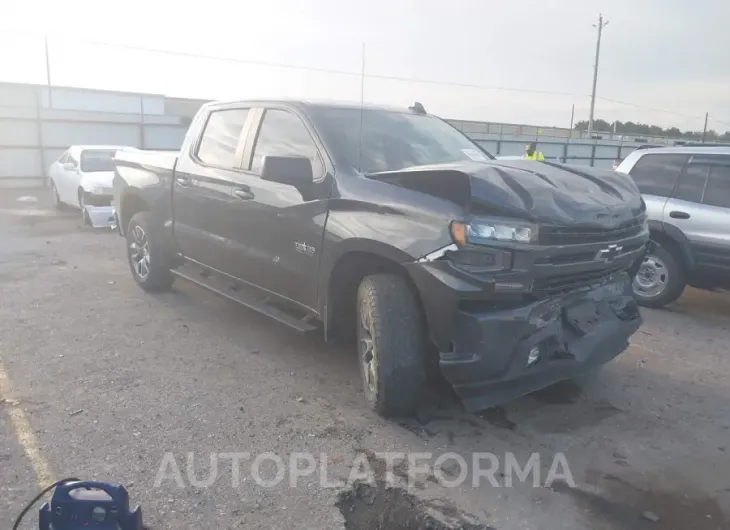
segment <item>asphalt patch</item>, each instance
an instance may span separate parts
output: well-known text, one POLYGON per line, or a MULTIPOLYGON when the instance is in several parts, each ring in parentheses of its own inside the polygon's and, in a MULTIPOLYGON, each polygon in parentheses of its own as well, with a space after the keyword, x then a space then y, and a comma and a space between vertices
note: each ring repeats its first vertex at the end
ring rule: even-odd
POLYGON ((600 493, 570 487, 564 483, 553 483, 552 490, 571 497, 595 518, 608 524, 612 530, 639 530, 643 529, 664 530, 722 530, 730 528, 730 520, 723 512, 716 499, 709 497, 697 497, 689 493, 680 493, 664 491, 657 488, 643 489, 612 475, 603 475, 600 493))
MULTIPOLYGON (((476 517, 460 510, 451 502, 441 499, 422 500, 405 489, 387 481, 387 463, 373 452, 367 449, 358 449, 357 453, 365 453, 374 475, 374 483, 357 482, 349 489, 341 492, 336 505, 344 517, 346 530, 495 530, 494 528, 480 523, 476 517)), ((393 462, 392 470, 394 476, 404 481, 408 481, 408 473, 404 460, 393 462)), ((417 489, 424 489, 426 482, 438 483, 431 474, 416 482, 417 489)))
POLYGON ((437 504, 428 504, 401 488, 387 487, 380 482, 374 486, 366 483, 355 483, 351 489, 341 493, 336 505, 345 518, 345 530, 496 530, 492 527, 465 520, 461 514, 448 510, 448 518, 457 520, 452 522, 444 522, 429 514, 428 509, 442 508, 437 504))

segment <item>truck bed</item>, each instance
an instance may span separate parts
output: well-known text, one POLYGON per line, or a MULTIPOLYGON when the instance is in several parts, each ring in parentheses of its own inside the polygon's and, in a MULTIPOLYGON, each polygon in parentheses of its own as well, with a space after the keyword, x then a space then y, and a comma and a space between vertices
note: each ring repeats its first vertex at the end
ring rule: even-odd
POLYGON ((167 150, 137 150, 128 152, 122 151, 117 152, 114 159, 117 166, 142 166, 149 169, 158 168, 162 170, 172 170, 179 155, 179 151, 167 150))

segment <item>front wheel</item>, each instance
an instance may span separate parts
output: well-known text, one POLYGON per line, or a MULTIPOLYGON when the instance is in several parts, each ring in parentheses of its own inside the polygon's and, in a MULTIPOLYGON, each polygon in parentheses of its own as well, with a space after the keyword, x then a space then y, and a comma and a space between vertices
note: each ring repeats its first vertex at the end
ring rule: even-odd
POLYGON ((52 203, 55 209, 59 211, 63 211, 66 209, 64 203, 61 201, 59 193, 53 179, 50 179, 50 185, 51 197, 52 203))
POLYGON ((151 229, 152 225, 149 212, 142 211, 135 214, 130 221, 126 234, 128 260, 135 281, 146 291, 165 291, 170 289, 174 280, 174 275, 170 272, 169 262, 162 246, 156 239, 151 229))
POLYGON ((83 224, 88 226, 92 225, 91 220, 85 206, 85 194, 82 189, 78 193, 79 206, 82 220, 83 224))
POLYGON ((681 296, 686 284, 686 274, 680 258, 673 252, 655 243, 655 248, 648 254, 644 258, 633 281, 634 297, 639 305, 651 308, 661 308, 675 301, 681 296))
POLYGON ((427 381, 425 328, 417 299, 403 278, 392 274, 381 274, 366 277, 359 286, 357 298, 357 329, 359 364, 366 398, 373 409, 383 416, 405 416, 413 414, 424 393, 427 381))

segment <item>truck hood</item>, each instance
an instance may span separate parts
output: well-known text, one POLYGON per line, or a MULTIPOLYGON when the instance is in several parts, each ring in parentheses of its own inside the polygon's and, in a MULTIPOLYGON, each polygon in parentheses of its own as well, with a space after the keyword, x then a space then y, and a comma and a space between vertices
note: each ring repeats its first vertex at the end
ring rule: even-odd
POLYGON ((638 189, 630 177, 613 171, 587 167, 579 167, 550 162, 538 162, 526 160, 495 160, 487 162, 469 162, 413 167, 402 170, 368 174, 370 178, 449 200, 469 208, 470 213, 508 216, 543 222, 567 225, 581 223, 610 227, 634 218, 646 209, 638 189))

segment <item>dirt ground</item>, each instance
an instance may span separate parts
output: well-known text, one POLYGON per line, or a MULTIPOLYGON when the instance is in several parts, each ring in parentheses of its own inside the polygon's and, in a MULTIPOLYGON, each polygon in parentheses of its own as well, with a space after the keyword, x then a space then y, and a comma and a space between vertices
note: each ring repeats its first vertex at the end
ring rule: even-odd
MULTIPOLYGON (((325 345, 320 335, 300 335, 246 309, 179 281, 171 293, 146 295, 134 283, 125 262, 123 240, 114 233, 81 227, 77 215, 52 212, 43 189, 18 194, 0 190, 0 527, 9 529, 14 518, 47 480, 70 476, 119 482, 127 486, 134 504, 141 503, 146 524, 154 530, 268 528, 575 530, 682 529, 715 530, 730 528, 730 294, 687 290, 679 302, 666 311, 643 310, 645 324, 633 339, 630 349, 595 376, 577 383, 567 383, 473 416, 444 396, 412 420, 386 421, 366 409, 353 353, 347 347, 325 345), (313 454, 317 470, 293 482, 291 476, 269 487, 254 478, 251 464, 242 463, 239 477, 233 477, 232 454, 278 455, 287 466, 293 454, 313 454), (462 469, 453 456, 437 470, 426 470, 408 487, 410 455, 459 455, 467 463, 466 480, 456 481, 462 469), (533 453, 538 453, 541 479, 509 482, 508 458, 525 464, 533 453), (487 453, 499 458, 498 484, 475 480, 474 455, 487 453), (575 486, 563 478, 548 484, 545 477, 558 454, 563 454, 575 486), (356 465, 373 471, 374 481, 347 481, 356 465), (384 453, 401 453, 388 477, 384 453), (17 202, 20 195, 36 196, 38 202, 17 202), (322 483, 323 473, 339 486, 322 483)), ((275 482, 275 457, 268 456, 259 473, 275 482)), ((24 528, 37 528, 34 510, 24 528)))

